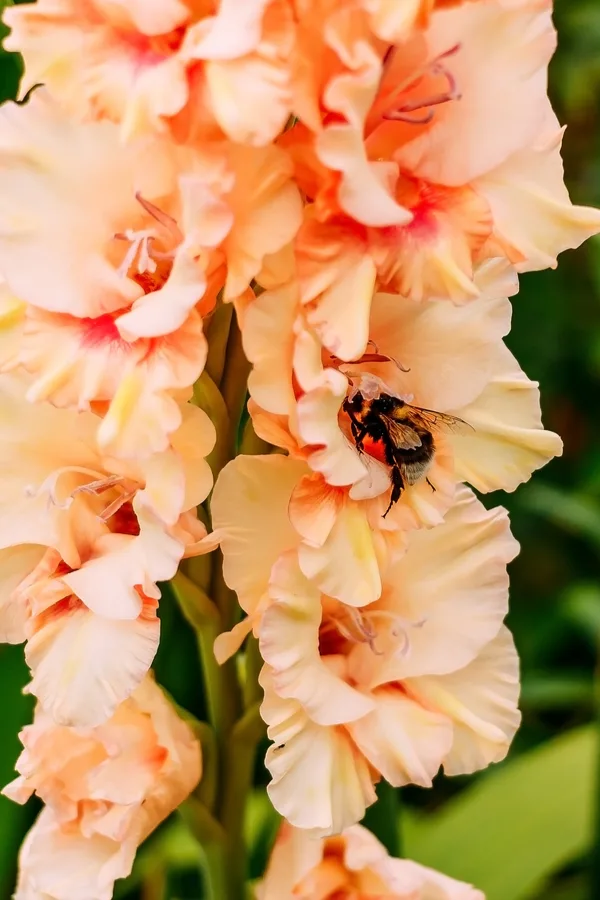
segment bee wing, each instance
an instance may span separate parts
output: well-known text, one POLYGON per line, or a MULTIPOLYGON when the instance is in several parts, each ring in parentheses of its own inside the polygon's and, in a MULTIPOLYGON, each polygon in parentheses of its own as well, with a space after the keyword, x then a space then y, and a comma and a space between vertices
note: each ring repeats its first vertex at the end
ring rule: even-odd
POLYGON ((409 406, 410 411, 416 422, 428 429, 463 434, 475 430, 470 424, 459 418, 451 415, 423 408, 413 406, 409 406))
POLYGON ((416 431, 408 424, 404 422, 400 422, 393 418, 382 415, 381 417, 388 431, 391 440, 396 448, 408 450, 420 447, 422 442, 416 431))

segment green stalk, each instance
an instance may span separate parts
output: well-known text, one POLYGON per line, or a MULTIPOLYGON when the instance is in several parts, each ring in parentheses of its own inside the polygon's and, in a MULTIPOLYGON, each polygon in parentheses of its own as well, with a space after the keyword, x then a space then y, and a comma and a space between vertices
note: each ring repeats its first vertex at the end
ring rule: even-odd
POLYGON ((213 649, 214 641, 223 629, 219 610, 202 589, 191 581, 181 570, 176 574, 171 583, 173 591, 187 620, 194 630, 198 644, 204 678, 209 718, 219 745, 224 742, 235 721, 237 711, 240 707, 239 690, 232 661, 220 667, 215 658, 213 649))
POLYGON ((241 417, 246 405, 247 397, 247 382, 251 367, 244 353, 241 333, 237 322, 233 321, 230 328, 226 362, 221 385, 221 392, 229 414, 229 425, 228 446, 231 459, 236 455, 238 448, 238 433, 241 417))
POLYGON ((209 347, 205 370, 216 385, 220 385, 225 366, 227 346, 230 328, 233 317, 233 305, 229 303, 221 303, 214 311, 206 328, 206 335, 209 347))
POLYGON ((219 818, 224 828, 232 872, 229 887, 230 892, 225 895, 227 900, 244 896, 246 879, 247 851, 244 838, 244 815, 247 798, 252 785, 256 750, 265 728, 259 713, 259 704, 253 704, 236 724, 230 736, 225 755, 225 769, 227 773, 219 809, 219 818))

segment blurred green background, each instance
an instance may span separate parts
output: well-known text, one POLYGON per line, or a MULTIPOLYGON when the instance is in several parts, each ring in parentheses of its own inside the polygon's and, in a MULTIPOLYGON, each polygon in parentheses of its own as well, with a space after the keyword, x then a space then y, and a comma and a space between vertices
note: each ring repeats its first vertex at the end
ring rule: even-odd
MULTIPOLYGON (((438 779, 433 790, 405 789, 400 802, 392 790, 383 790, 379 805, 369 814, 369 823, 390 847, 456 877, 471 881, 486 891, 489 900, 600 900, 600 742, 600 401, 600 240, 591 240, 583 249, 562 255, 559 270, 526 275, 514 304, 513 329, 508 342, 529 376, 540 381, 546 425, 562 434, 566 452, 513 495, 487 497, 486 505, 506 504, 522 552, 511 568, 511 611, 509 620, 522 661, 522 725, 507 761, 473 778, 438 779)), ((560 45, 551 67, 551 93, 560 121, 569 125, 564 144, 566 179, 574 202, 600 206, 600 0, 557 0, 554 10, 560 45)), ((178 818, 171 819, 141 851, 132 878, 118 887, 117 896, 137 900, 197 900, 203 896, 195 846, 178 818)), ((195 639, 169 596, 161 604, 163 636, 155 667, 159 680, 183 706, 202 715, 195 639)), ((0 646, 0 784, 10 780, 19 747, 17 732, 31 717, 32 703, 20 693, 28 678, 20 647, 0 646)), ((23 809, 0 797, 0 900, 10 897, 14 882, 17 849, 37 810, 33 802, 23 809)), ((253 876, 261 872, 277 822, 260 789, 250 804, 247 826, 253 876)), ((0 101, 15 96, 21 68, 18 56, 0 55, 0 101)), ((256 786, 267 782, 261 765, 257 767, 256 786)))

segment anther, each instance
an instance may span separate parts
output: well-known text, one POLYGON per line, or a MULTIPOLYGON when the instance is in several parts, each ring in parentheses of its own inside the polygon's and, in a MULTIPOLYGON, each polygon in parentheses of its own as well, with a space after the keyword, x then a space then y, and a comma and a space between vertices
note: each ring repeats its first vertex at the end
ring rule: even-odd
MULTIPOLYGON (((433 107, 455 100, 459 100, 461 96, 455 77, 440 61, 457 53, 461 45, 458 43, 434 59, 428 66, 429 71, 435 75, 443 75, 447 82, 447 89, 439 94, 435 94, 423 100, 405 103, 383 114, 384 119, 396 121, 402 121, 412 124, 428 124, 434 117, 433 107), (422 110, 426 110, 423 114, 415 116, 410 114, 417 113, 422 110)), ((406 85, 406 89, 416 86, 422 79, 424 72, 414 78, 411 84, 406 85)))

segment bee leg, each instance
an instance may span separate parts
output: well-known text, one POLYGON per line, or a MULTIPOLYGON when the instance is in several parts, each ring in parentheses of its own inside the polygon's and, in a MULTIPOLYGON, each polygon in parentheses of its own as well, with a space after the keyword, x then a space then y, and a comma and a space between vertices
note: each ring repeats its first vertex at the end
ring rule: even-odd
POLYGON ((362 424, 358 424, 354 421, 351 421, 351 429, 353 437, 355 441, 356 446, 359 452, 364 452, 363 442, 368 433, 368 429, 365 428, 362 424))
POLYGON ((398 501, 404 488, 404 483, 400 469, 396 466, 392 466, 390 475, 392 484, 392 490, 389 504, 382 517, 385 518, 393 505, 398 501))
POLYGON ((435 487, 429 479, 430 478, 426 478, 426 481, 434 493, 435 493, 437 489, 435 487))

